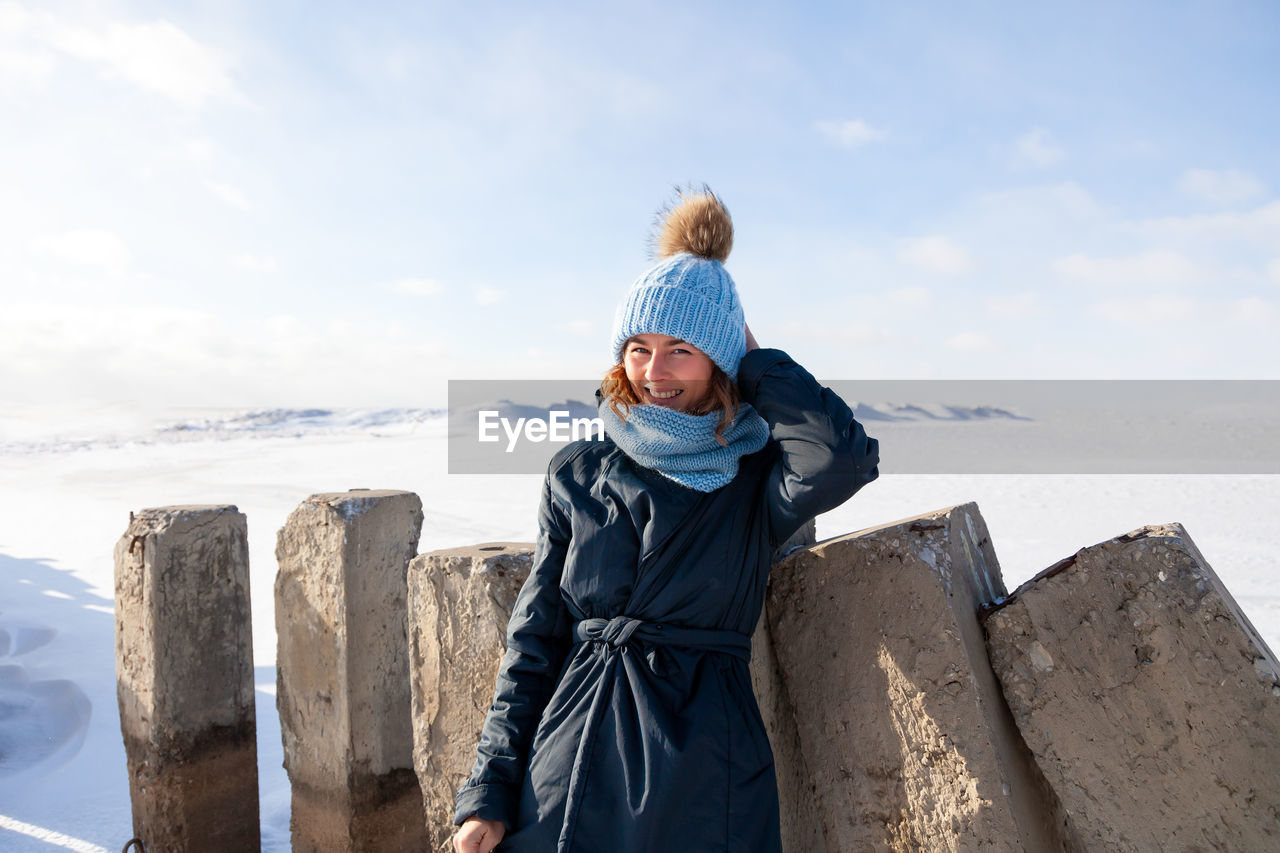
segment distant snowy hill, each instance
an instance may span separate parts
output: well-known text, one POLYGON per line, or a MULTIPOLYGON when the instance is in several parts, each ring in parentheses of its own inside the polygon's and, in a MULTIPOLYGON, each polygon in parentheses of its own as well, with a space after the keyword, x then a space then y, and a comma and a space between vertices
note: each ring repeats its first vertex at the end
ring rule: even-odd
POLYGON ((1013 420, 1028 421, 1033 419, 1025 415, 1016 413, 1006 408, 988 405, 965 406, 957 405, 897 403, 869 403, 853 402, 851 406, 857 419, 861 421, 948 421, 1013 420))
POLYGON ((445 417, 445 409, 407 408, 371 409, 273 408, 229 411, 196 411, 146 419, 113 420, 98 418, 53 418, 46 416, 38 423, 34 417, 0 419, 0 454, 13 455, 67 452, 126 446, 252 438, 299 438, 325 435, 362 434, 371 437, 395 436, 411 433, 425 422, 445 417))
MULTIPOLYGON (((1006 407, 987 405, 953 405, 930 403, 900 403, 884 402, 870 403, 853 401, 850 405, 857 419, 865 422, 908 421, 923 421, 932 422, 945 421, 1016 420, 1027 421, 1033 418, 1012 411, 1006 407)), ((543 406, 515 403, 506 398, 489 403, 471 406, 459 414, 471 422, 480 411, 494 411, 501 417, 514 421, 519 418, 546 418, 550 411, 567 412, 570 418, 596 417, 597 411, 595 405, 572 399, 543 406)))
MULTIPOLYGON (((180 412, 149 419, 121 419, 62 417, 0 417, 0 454, 13 455, 72 452, 115 447, 252 438, 298 438, 331 435, 363 435, 376 438, 410 434, 427 423, 447 417, 447 409, 417 408, 352 409, 336 408, 271 408, 261 409, 180 412)), ((1026 421, 1033 419, 999 406, 853 402, 851 406, 860 422, 899 422, 950 423, 1005 420, 1026 421)), ((455 423, 474 424, 480 411, 492 411, 514 423, 519 418, 546 418, 550 412, 567 412, 570 418, 595 418, 596 406, 573 398, 540 406, 501 399, 454 412, 455 423)))

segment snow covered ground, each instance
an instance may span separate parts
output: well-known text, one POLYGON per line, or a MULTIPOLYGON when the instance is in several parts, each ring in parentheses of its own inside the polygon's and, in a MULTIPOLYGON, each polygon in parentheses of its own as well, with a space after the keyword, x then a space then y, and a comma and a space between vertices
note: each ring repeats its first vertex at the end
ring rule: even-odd
MULTIPOLYGON (((288 851, 288 787, 274 706, 275 650, 272 597, 275 534, 295 505, 312 493, 362 487, 412 489, 424 501, 423 551, 493 540, 532 541, 539 477, 447 475, 444 417, 428 410, 219 412, 143 414, 125 407, 113 410, 42 412, 0 409, 0 849, 9 851, 118 850, 131 835, 126 767, 115 699, 112 599, 114 542, 124 533, 132 509, 173 504, 235 503, 248 516, 252 577, 264 850, 288 851)), ((1280 476, 887 475, 838 509, 818 518, 820 539, 971 500, 986 517, 1009 589, 1075 550, 1148 523, 1181 521, 1271 647, 1280 649, 1280 595, 1273 547, 1280 538, 1280 476)))

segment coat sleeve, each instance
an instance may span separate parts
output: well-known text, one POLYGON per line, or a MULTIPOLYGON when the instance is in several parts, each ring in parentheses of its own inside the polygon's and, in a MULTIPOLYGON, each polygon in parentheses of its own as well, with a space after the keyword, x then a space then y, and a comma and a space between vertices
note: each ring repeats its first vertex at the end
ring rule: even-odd
POLYGON ((507 646, 498 673, 493 701, 483 726, 476 759, 470 775, 456 796, 455 825, 472 816, 503 822, 509 830, 514 824, 529 747, 543 711, 553 691, 558 674, 571 645, 569 617, 560 592, 560 582, 570 535, 569 520, 552 494, 549 474, 540 499, 539 526, 532 567, 514 605, 507 629, 507 646))
POLYGON ((738 385, 742 397, 767 421, 772 438, 781 448, 781 457, 770 470, 766 485, 772 546, 776 548, 812 517, 838 506, 878 476, 878 441, 868 437, 848 406, 834 391, 819 385, 812 375, 779 349, 757 348, 746 353, 740 363, 738 385))

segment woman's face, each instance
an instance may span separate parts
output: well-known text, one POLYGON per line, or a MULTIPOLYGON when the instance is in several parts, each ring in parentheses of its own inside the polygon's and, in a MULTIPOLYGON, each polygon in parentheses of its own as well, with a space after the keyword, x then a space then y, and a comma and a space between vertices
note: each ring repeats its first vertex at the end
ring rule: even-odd
POLYGON ((660 334, 633 335, 623 347, 623 360, 627 376, 641 401, 684 412, 693 407, 709 393, 714 364, 709 357, 695 347, 678 338, 660 334))

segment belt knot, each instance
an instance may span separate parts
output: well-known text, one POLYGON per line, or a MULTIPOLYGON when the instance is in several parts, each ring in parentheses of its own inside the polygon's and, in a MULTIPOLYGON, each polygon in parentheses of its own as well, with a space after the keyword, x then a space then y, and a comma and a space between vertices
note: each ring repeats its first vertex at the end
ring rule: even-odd
POLYGON ((638 629, 647 624, 641 620, 622 615, 608 619, 596 618, 582 620, 575 627, 576 638, 580 641, 592 641, 603 642, 616 649, 626 645, 638 629))
POLYGON ((615 648, 625 645, 636 631, 644 624, 641 620, 625 616, 617 616, 609 619, 602 634, 602 639, 615 648))
POLYGON ((750 660, 750 636, 731 630, 679 627, 621 615, 610 618, 594 617, 576 622, 572 631, 576 643, 594 642, 604 644, 617 651, 634 640, 657 646, 672 646, 730 654, 744 661, 750 660))

